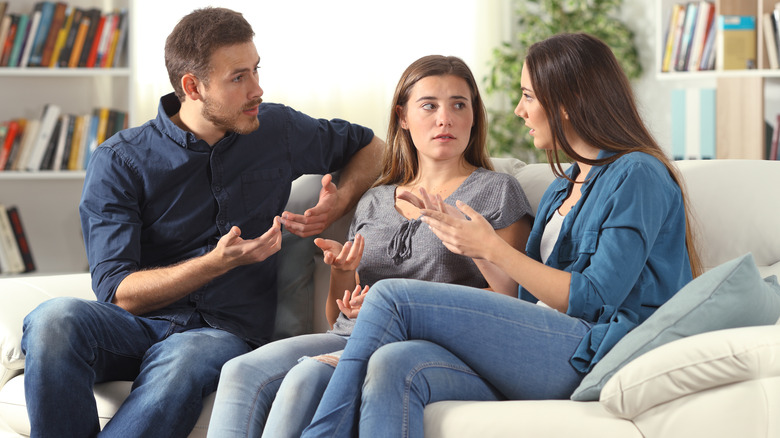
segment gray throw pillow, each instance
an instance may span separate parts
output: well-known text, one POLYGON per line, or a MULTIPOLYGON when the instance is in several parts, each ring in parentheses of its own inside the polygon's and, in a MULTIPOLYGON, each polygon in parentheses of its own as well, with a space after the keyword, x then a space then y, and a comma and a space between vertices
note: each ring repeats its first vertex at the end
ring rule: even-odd
POLYGON ((594 366, 571 396, 574 401, 597 401, 603 387, 610 378, 626 364, 650 350, 680 338, 716 330, 741 327, 775 324, 780 316, 780 288, 774 275, 763 280, 754 262, 752 254, 748 253, 708 271, 685 286, 645 321, 626 335, 594 366))

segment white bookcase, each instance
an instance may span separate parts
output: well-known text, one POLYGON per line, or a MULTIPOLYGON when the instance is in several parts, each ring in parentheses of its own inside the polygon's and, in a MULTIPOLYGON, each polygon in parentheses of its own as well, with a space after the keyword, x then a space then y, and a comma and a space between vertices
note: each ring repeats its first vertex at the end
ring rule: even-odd
MULTIPOLYGON (((0 203, 18 208, 36 266, 36 272, 21 275, 83 272, 88 269, 78 213, 78 206, 84 179, 84 171, 0 171, 0 203)), ((134 71, 124 59, 132 59, 133 41, 128 35, 123 62, 116 68, 92 68, 0 67, 0 88, 3 92, 0 107, 0 121, 23 117, 29 119, 39 118, 45 104, 53 103, 61 107, 64 113, 87 114, 97 107, 115 108, 127 112, 128 126, 133 126, 135 119, 133 112, 134 71)), ((130 25, 128 32, 133 28, 132 0, 64 0, 68 5, 86 8, 99 8, 103 13, 126 8, 130 25)), ((30 13, 34 7, 36 0, 10 0, 7 12, 18 13, 30 13)))
POLYGON ((713 0, 716 8, 715 14, 732 15, 752 15, 756 17, 757 30, 756 34, 758 55, 757 69, 747 70, 724 70, 689 72, 661 72, 661 66, 669 20, 673 5, 677 3, 685 4, 688 0, 659 0, 656 27, 656 49, 654 69, 658 80, 679 82, 682 87, 713 87, 717 89, 716 154, 719 159, 764 159, 765 143, 765 120, 774 123, 775 116, 780 112, 780 69, 770 69, 764 42, 761 14, 773 10, 778 0, 713 0))

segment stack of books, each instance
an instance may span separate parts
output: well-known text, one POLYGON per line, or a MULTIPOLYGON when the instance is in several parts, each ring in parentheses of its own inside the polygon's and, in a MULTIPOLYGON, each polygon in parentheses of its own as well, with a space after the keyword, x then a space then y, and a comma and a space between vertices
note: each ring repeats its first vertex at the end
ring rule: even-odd
POLYGON ((0 1, 0 67, 68 67, 105 68, 122 66, 128 28, 127 9, 119 10, 103 13, 97 8, 82 8, 71 6, 64 2, 44 1, 36 2, 32 11, 18 12, 9 12, 9 1, 0 1))
POLYGON ((713 70, 715 66, 716 52, 715 47, 717 34, 714 3, 710 1, 692 1, 682 4, 673 4, 667 28, 666 40, 663 47, 662 72, 681 71, 713 70))
POLYGON ((127 112, 106 108, 95 108, 91 114, 76 115, 64 113, 57 104, 49 104, 44 107, 40 119, 14 119, 0 123, 0 171, 85 170, 91 153, 100 144, 117 132, 127 127, 127 112))

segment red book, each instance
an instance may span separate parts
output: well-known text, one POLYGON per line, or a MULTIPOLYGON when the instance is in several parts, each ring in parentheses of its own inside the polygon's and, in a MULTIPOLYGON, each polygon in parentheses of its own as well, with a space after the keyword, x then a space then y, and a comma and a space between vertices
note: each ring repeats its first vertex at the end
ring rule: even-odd
POLYGON ((36 268, 26 236, 22 224, 18 210, 15 206, 12 206, 7 209, 7 214, 13 230, 18 245, 21 253, 24 266, 24 272, 28 272, 35 271, 36 268))
POLYGON ((101 16, 99 20, 89 52, 86 63, 85 67, 95 67, 95 64, 97 56, 98 47, 100 43, 100 37, 102 34, 103 28, 106 20, 105 16, 101 16))
POLYGON ((0 150, 0 172, 5 168, 17 135, 18 135, 19 131, 19 124, 16 120, 12 120, 8 122, 8 126, 6 136, 4 141, 0 150))

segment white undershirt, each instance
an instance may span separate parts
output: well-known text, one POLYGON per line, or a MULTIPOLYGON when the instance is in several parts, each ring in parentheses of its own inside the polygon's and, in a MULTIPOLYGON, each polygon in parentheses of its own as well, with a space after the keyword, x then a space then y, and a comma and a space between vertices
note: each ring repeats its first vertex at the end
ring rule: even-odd
MULTIPOLYGON (((540 254, 542 263, 546 263, 559 237, 563 221, 565 217, 559 213, 557 209, 556 209, 544 229, 540 245, 540 254)), ((548 305, 539 300, 537 304, 542 306, 549 307, 548 305)))

